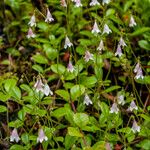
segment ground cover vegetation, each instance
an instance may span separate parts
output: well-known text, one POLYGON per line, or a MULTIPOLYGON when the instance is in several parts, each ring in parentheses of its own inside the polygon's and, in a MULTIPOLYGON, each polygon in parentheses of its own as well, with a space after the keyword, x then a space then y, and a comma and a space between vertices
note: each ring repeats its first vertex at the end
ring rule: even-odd
POLYGON ((93 150, 150 150, 150 118, 149 114, 150 110, 150 50, 150 0, 45 0, 0 0, 0 90, 0 149, 21 150, 93 150))

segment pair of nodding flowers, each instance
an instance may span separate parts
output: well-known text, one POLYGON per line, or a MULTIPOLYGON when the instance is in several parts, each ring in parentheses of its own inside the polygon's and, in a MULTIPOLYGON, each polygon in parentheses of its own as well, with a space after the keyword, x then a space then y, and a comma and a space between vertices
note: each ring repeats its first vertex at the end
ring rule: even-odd
MULTIPOLYGON (((45 134, 42 128, 40 128, 38 133, 37 142, 38 144, 38 142, 42 143, 43 141, 47 141, 48 139, 48 138, 45 134)), ((15 127, 11 133, 10 138, 10 142, 14 142, 14 141, 18 143, 20 139, 20 137, 19 136, 16 128, 15 127)))
POLYGON ((34 83, 34 87, 36 91, 37 92, 41 92, 47 96, 49 95, 53 95, 53 93, 50 88, 48 84, 47 83, 45 84, 44 85, 41 79, 42 78, 38 78, 35 84, 34 83))
MULTIPOLYGON (((98 33, 102 33, 101 32, 96 21, 95 19, 95 21, 91 32, 95 35, 97 35, 98 33)), ((109 28, 107 24, 104 24, 104 26, 103 33, 101 34, 106 34, 104 33, 108 34, 112 32, 110 28, 109 28)))
MULTIPOLYGON (((35 15, 33 15, 30 20, 28 24, 30 27, 28 31, 27 38, 30 39, 28 38, 33 38, 37 36, 33 33, 33 31, 31 27, 35 26, 36 28, 36 20, 35 15)), ((45 20, 45 22, 49 23, 53 21, 54 21, 54 20, 48 8, 47 9, 47 14, 45 20)))

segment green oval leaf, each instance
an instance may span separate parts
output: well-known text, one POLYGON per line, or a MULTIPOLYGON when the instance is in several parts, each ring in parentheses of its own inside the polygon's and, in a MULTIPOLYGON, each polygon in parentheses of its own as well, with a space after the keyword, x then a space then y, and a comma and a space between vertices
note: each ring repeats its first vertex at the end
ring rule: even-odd
POLYGON ((74 85, 71 89, 70 91, 72 100, 75 100, 82 95, 85 91, 85 87, 82 85, 74 85))

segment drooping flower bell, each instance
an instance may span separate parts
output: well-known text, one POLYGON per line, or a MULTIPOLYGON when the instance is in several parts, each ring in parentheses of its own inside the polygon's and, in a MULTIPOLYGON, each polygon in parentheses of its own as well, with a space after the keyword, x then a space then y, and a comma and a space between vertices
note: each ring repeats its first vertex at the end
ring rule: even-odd
POLYGON ((117 49, 116 53, 115 51, 115 56, 117 56, 117 54, 120 58, 123 54, 122 51, 120 44, 118 44, 117 49))
POLYGON ((116 103, 113 103, 113 104, 110 110, 110 113, 116 113, 116 115, 119 111, 119 108, 118 108, 116 103))
POLYGON ((107 24, 104 25, 103 34, 107 33, 108 34, 112 32, 110 28, 109 28, 107 24))
POLYGON ((48 139, 48 138, 45 134, 42 128, 40 129, 39 130, 37 140, 37 144, 38 142, 42 143, 43 141, 47 141, 48 139))
POLYGON ((112 150, 111 145, 110 147, 110 143, 107 142, 105 145, 106 150, 112 150))
POLYGON ((130 105, 127 110, 127 111, 131 111, 131 113, 134 109, 137 110, 138 110, 138 108, 134 101, 133 100, 130 104, 130 105))
POLYGON ((53 93, 50 88, 48 84, 45 84, 43 89, 43 93, 47 96, 49 95, 53 95, 53 93))
POLYGON ((97 34, 101 32, 99 28, 98 27, 96 20, 95 21, 95 22, 93 26, 93 28, 91 32, 94 34, 97 34))
POLYGON ((135 72, 133 73, 136 73, 135 79, 139 79, 139 78, 143 79, 144 78, 143 74, 142 69, 139 62, 138 62, 135 67, 133 71, 135 72))
POLYGON ((139 126, 138 125, 136 121, 134 119, 133 124, 131 129, 134 133, 139 132, 140 132, 141 127, 139 126))
POLYGON ((82 7, 82 5, 81 0, 75 0, 75 7, 82 7))
POLYGON ((88 51, 86 51, 85 54, 84 58, 87 63, 89 60, 93 60, 93 54, 92 54, 88 51))
POLYGON ((123 47, 128 45, 125 44, 127 43, 125 43, 123 38, 121 37, 120 36, 119 45, 123 47))
POLYGON ((67 35, 65 39, 64 49, 68 49, 66 48, 69 47, 73 46, 73 45, 70 41, 67 35))
POLYGON ((123 105, 125 104, 124 95, 123 96, 122 91, 121 91, 117 93, 117 98, 118 104, 123 105))
POLYGON ((36 36, 33 32, 31 28, 29 28, 27 36, 28 40, 30 38, 35 38, 36 36))
POLYGON ((133 27, 137 25, 132 15, 131 14, 129 25, 129 27, 133 27))
POLYGON ((65 0, 60 0, 61 6, 63 7, 67 7, 67 4, 65 0))
POLYGON ((37 92, 41 91, 43 93, 44 88, 44 84, 42 82, 41 78, 38 78, 35 84, 34 83, 34 87, 36 91, 37 92))
POLYGON ((46 17, 45 22, 49 23, 53 21, 54 21, 54 19, 51 14, 48 8, 47 9, 47 13, 46 17))
POLYGON ((14 128, 10 136, 10 142, 15 142, 13 141, 19 142, 20 139, 16 128, 14 128))
POLYGON ((28 24, 29 25, 32 27, 33 26, 37 27, 36 26, 36 22, 35 15, 33 15, 30 20, 28 24))
POLYGON ((73 66, 71 61, 70 60, 67 67, 67 71, 73 73, 74 69, 75 70, 74 66, 73 66))
POLYGON ((104 50, 104 47, 103 40, 101 40, 98 47, 97 46, 97 50, 101 51, 100 52, 101 54, 102 50, 104 50))
POLYGON ((83 103, 88 106, 88 105, 93 104, 93 103, 88 95, 89 94, 85 94, 84 101, 83 103))
POLYGON ((90 4, 88 5, 92 6, 99 5, 101 4, 96 0, 91 0, 90 4))
POLYGON ((108 4, 111 0, 103 0, 102 2, 103 6, 104 4, 108 4))

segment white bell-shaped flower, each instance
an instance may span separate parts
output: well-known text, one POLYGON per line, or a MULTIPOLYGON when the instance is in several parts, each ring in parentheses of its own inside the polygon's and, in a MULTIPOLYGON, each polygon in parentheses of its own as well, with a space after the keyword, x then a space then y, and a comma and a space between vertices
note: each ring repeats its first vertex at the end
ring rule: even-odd
POLYGON ((95 22, 93 26, 93 28, 91 32, 94 34, 97 34, 101 32, 99 28, 98 27, 96 20, 95 21, 95 22))
POLYGON ((88 105, 93 104, 93 103, 88 95, 89 94, 85 94, 84 101, 83 103, 88 106, 88 105))
POLYGON ((33 26, 37 27, 36 26, 36 22, 35 15, 33 15, 30 20, 28 24, 29 25, 32 27, 33 26))
POLYGON ((138 125, 136 121, 134 119, 133 124, 131 129, 134 133, 139 132, 140 132, 141 127, 139 126, 138 125))
POLYGON ((47 141, 48 139, 48 138, 45 134, 42 128, 41 128, 38 133, 37 142, 38 144, 38 142, 42 143, 43 141, 47 141))
POLYGON ((45 22, 49 23, 53 21, 54 21, 54 19, 51 14, 48 8, 47 9, 47 13, 46 17, 45 22))
POLYGON ((116 115, 119 111, 119 108, 118 108, 116 103, 113 103, 113 104, 110 110, 110 113, 116 113, 116 115))
POLYGON ((133 27, 137 25, 132 15, 130 18, 129 27, 133 27))
POLYGON ((88 5, 92 6, 99 5, 101 4, 96 0, 91 0, 90 4, 88 5))
POLYGON ((107 33, 105 34, 108 34, 112 32, 110 28, 109 28, 107 24, 104 25, 103 34, 107 33))
POLYGON ((16 128, 14 128, 10 136, 10 142, 15 142, 13 141, 19 142, 20 139, 16 128))
POLYGON ((68 37, 69 36, 66 36, 65 41, 64 47, 66 50, 68 46, 69 47, 73 46, 73 45, 70 41, 68 37))

